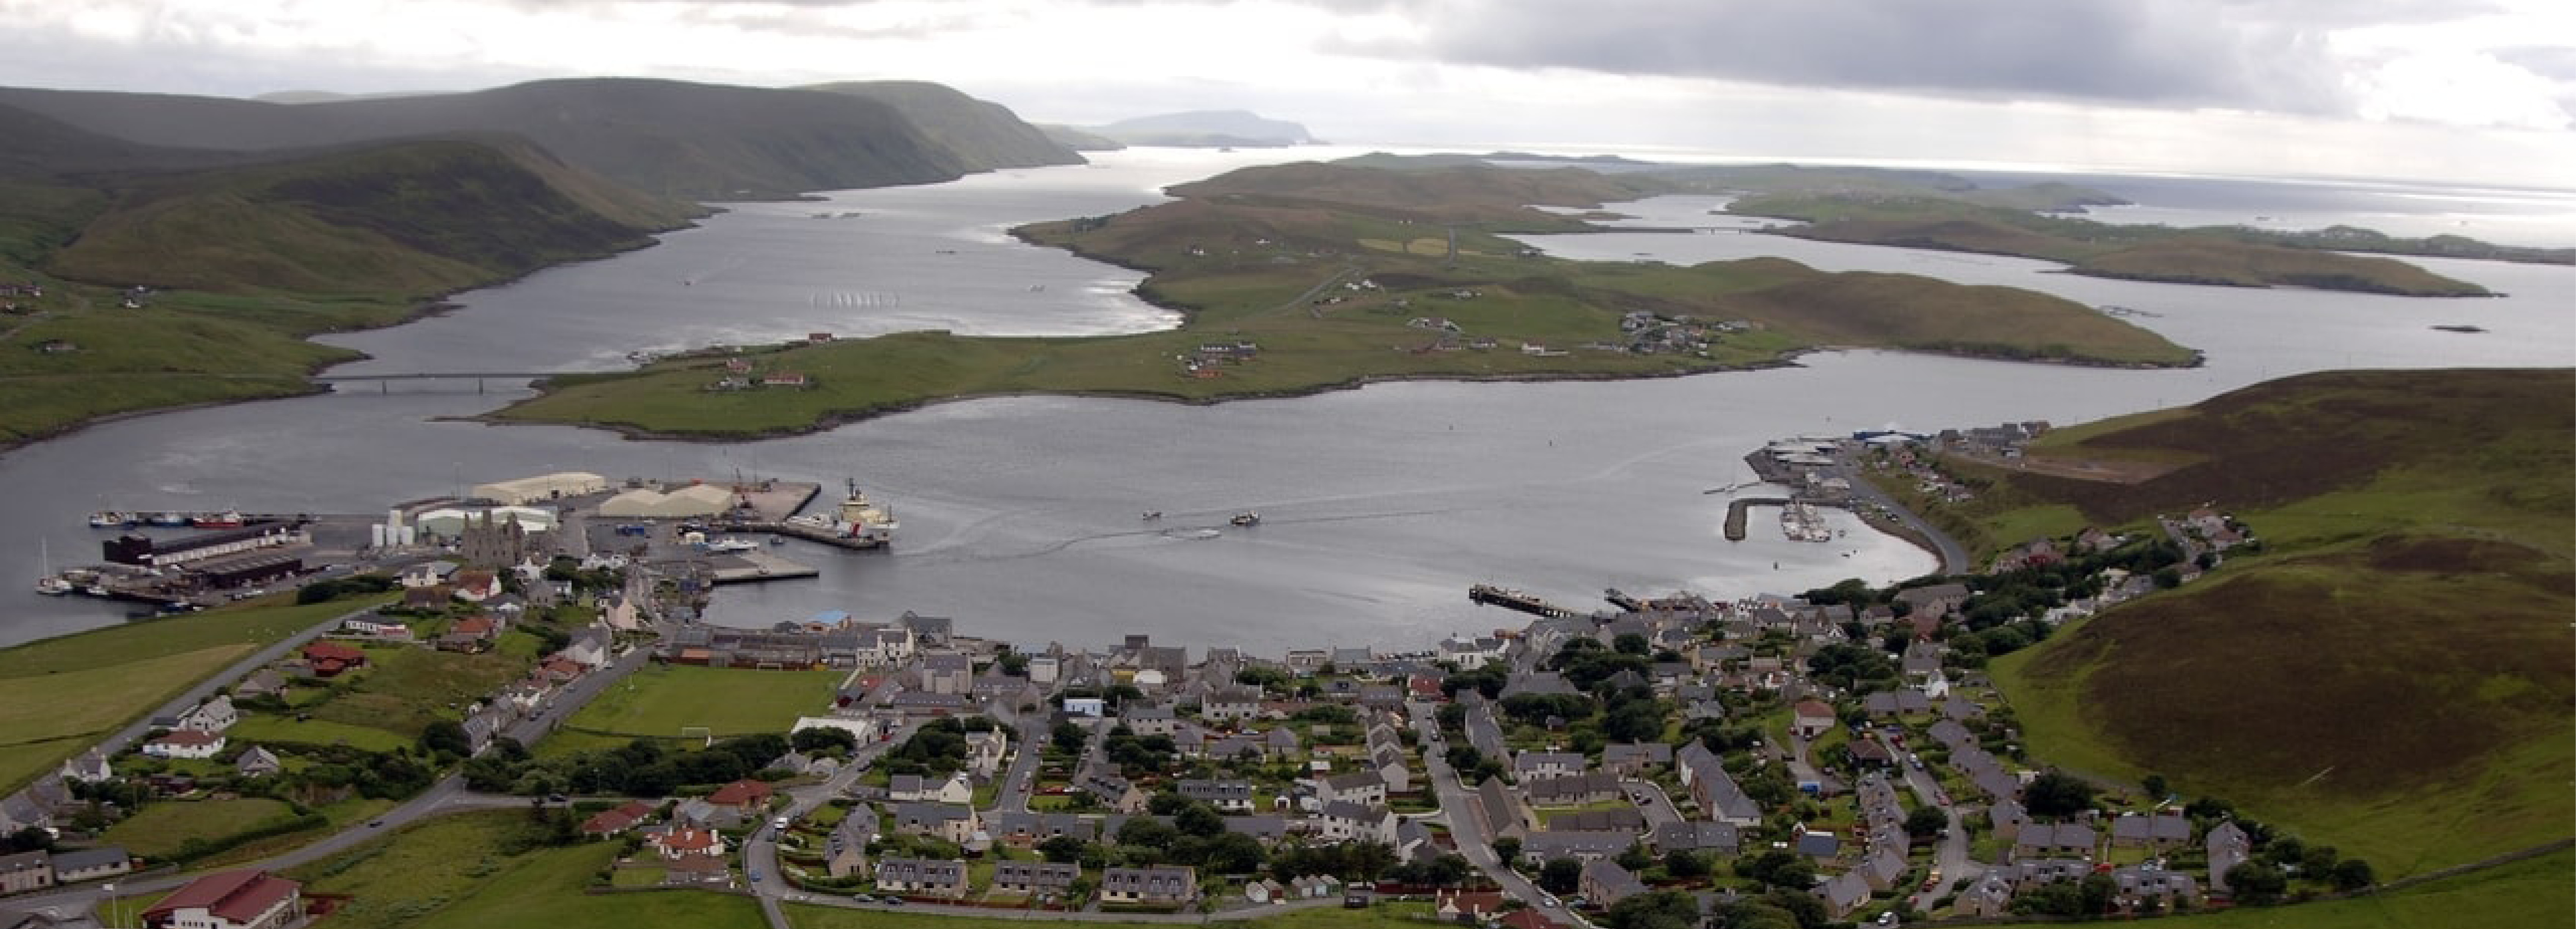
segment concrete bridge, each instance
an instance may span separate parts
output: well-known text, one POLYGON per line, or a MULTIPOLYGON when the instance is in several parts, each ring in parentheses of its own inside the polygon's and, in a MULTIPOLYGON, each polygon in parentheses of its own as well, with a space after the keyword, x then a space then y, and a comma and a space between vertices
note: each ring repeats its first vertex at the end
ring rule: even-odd
POLYGON ((375 382, 380 386, 380 392, 389 392, 390 383, 398 381, 447 380, 473 380, 479 393, 485 392, 487 380, 521 383, 547 379, 570 372, 552 372, 418 372, 367 374, 319 374, 309 377, 313 382, 329 384, 375 382))

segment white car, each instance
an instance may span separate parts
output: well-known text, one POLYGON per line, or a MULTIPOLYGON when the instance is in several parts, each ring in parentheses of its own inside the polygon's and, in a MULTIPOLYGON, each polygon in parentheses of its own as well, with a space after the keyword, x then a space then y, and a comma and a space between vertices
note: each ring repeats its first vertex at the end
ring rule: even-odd
POLYGON ((1561 906, 1560 900, 1552 895, 1542 894, 1542 906, 1549 908, 1557 908, 1561 906))

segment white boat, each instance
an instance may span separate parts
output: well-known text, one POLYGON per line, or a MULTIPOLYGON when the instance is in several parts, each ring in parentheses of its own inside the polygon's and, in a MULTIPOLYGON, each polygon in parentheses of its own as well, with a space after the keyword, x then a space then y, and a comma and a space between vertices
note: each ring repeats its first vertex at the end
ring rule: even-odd
POLYGON ((1261 518, 1256 512, 1246 511, 1233 516, 1230 520, 1231 525, 1247 527, 1260 524, 1261 518))
POLYGON ((51 596, 62 596, 74 592, 75 586, 65 579, 51 571, 50 566, 49 545, 40 538, 40 570, 42 574, 35 585, 36 591, 41 594, 51 596))
POLYGON ((175 512, 163 512, 153 516, 148 520, 152 525, 170 527, 181 527, 189 525, 191 519, 183 514, 175 512))
POLYGON ((129 528, 137 525, 141 521, 137 514, 121 511, 104 510, 92 514, 88 519, 88 525, 94 528, 129 528))
POLYGON ((756 550, 762 546, 759 542, 737 537, 728 537, 708 543, 708 550, 715 552, 734 552, 756 550))
POLYGON ((884 544, 890 544, 899 524, 890 508, 871 501, 852 481, 848 482, 847 496, 833 513, 802 515, 790 518, 788 522, 831 532, 842 536, 884 544))

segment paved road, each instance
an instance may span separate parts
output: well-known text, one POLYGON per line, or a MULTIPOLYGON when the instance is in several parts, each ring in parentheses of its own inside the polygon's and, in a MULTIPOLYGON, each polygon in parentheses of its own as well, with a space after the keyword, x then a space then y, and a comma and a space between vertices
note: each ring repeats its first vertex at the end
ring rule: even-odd
POLYGON ((1939 883, 1917 894, 1911 903, 1915 910, 1929 911, 1929 904, 1949 890, 1981 875, 1986 866, 1973 860, 1969 850, 1969 833, 1962 815, 1954 804, 1941 802, 1945 798, 1936 781, 1925 771, 1908 767, 1904 774, 1905 782, 1921 803, 1940 807, 1948 816, 1948 831, 1936 848, 1934 866, 1940 876, 1939 883))
POLYGON ((1459 854, 1503 889, 1503 893, 1552 918, 1579 926, 1589 926, 1588 922, 1562 905, 1551 906, 1546 902, 1553 898, 1501 861, 1494 853, 1474 797, 1444 760, 1445 743, 1440 739, 1435 720, 1435 710, 1417 701, 1409 706, 1411 717, 1422 734, 1423 755, 1438 804, 1459 854))
POLYGON ((1847 455, 1837 456, 1836 473, 1850 483, 1852 496, 1857 502, 1877 504, 1893 515, 1895 520, 1932 542, 1941 565, 1941 572, 1947 574, 1966 574, 1975 571, 1975 566, 1963 546, 1945 533, 1932 526, 1916 514, 1897 503, 1860 475, 1850 463, 1847 455))
POLYGON ((1051 738, 1050 728, 1041 714, 1021 721, 1016 734, 1015 757, 1004 776, 1003 785, 997 794, 995 812, 1027 812, 1037 769, 1045 749, 1046 741, 1051 738))
POLYGON ((255 652, 207 678, 167 703, 107 737, 98 743, 99 751, 112 756, 130 746, 151 729, 150 720, 156 717, 179 715, 269 663, 282 658, 324 634, 339 627, 343 621, 370 613, 371 607, 340 614, 255 652))
POLYGON ((1642 800, 1637 806, 1646 818, 1649 832, 1662 825, 1686 821, 1676 805, 1658 783, 1642 780, 1628 780, 1621 782, 1632 800, 1642 800))

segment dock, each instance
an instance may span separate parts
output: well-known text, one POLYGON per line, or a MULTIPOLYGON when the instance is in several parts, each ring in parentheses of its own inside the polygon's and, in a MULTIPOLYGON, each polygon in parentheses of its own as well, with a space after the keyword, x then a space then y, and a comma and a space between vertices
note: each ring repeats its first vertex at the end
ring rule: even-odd
POLYGON ((1547 618, 1566 618, 1582 615, 1574 611, 1551 604, 1536 596, 1519 591, 1483 584, 1470 586, 1469 595, 1470 600, 1477 603, 1498 606, 1547 618))
POLYGON ((735 521, 714 524, 716 528, 725 532, 770 534, 828 545, 851 550, 874 550, 886 548, 888 543, 882 540, 854 537, 822 527, 783 521, 735 521))
POLYGON ((1724 536, 1731 542, 1745 541, 1750 509, 1756 506, 1786 506, 1791 502, 1789 498, 1763 497, 1759 498, 1740 498, 1730 501, 1724 527, 1724 536))
POLYGON ((746 551, 713 556, 707 558, 712 584, 721 585, 818 577, 820 572, 817 568, 759 551, 746 551))

